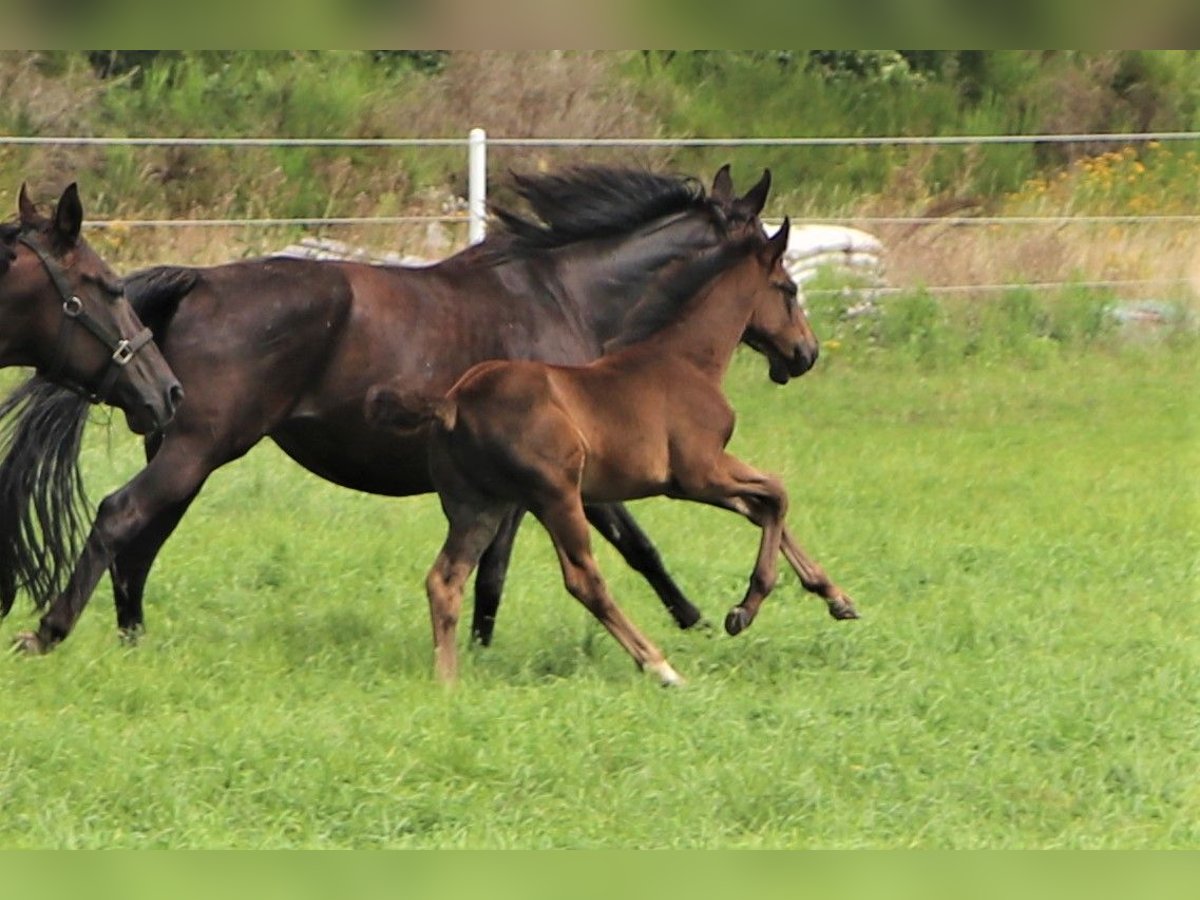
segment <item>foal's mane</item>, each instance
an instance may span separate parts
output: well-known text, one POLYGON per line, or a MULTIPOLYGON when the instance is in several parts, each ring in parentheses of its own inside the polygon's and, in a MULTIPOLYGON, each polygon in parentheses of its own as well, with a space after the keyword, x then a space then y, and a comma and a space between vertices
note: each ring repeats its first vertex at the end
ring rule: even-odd
POLYGON ((552 249, 576 242, 624 234, 659 218, 692 210, 710 210, 715 208, 699 181, 691 177, 660 174, 636 169, 592 165, 572 167, 559 172, 540 174, 512 174, 515 191, 528 205, 536 218, 532 219, 507 209, 491 207, 499 225, 487 242, 504 255, 519 256, 552 249))
POLYGON ((621 325, 620 333, 606 342, 603 349, 605 354, 643 341, 678 319, 682 310, 709 282, 748 255, 764 245, 764 237, 757 233, 751 233, 736 241, 718 245, 703 252, 683 264, 660 282, 650 287, 629 309, 621 325))

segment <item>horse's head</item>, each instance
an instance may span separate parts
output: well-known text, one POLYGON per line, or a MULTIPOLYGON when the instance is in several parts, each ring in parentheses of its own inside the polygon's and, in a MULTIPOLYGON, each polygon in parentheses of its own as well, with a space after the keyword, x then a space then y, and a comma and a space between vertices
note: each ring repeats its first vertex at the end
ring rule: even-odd
POLYGON ((755 232, 762 233, 763 228, 759 215, 764 207, 771 184, 771 171, 765 168, 758 182, 740 197, 735 196, 729 164, 725 164, 719 169, 714 178, 709 197, 728 237, 737 240, 755 232))
POLYGON ((790 378, 802 375, 815 364, 819 351, 819 344, 798 301, 798 289, 782 262, 790 230, 790 221, 785 218, 782 226, 755 251, 756 288, 752 314, 742 337, 743 342, 768 358, 770 379, 779 384, 786 384, 790 378))
POLYGON ((122 281, 81 237, 83 211, 75 183, 65 189, 51 217, 42 216, 21 186, 18 223, 0 226, 0 315, 4 321, 4 362, 34 365, 45 378, 82 393, 95 402, 111 403, 125 412, 130 429, 141 435, 163 427, 171 418, 184 392, 124 295, 122 281))

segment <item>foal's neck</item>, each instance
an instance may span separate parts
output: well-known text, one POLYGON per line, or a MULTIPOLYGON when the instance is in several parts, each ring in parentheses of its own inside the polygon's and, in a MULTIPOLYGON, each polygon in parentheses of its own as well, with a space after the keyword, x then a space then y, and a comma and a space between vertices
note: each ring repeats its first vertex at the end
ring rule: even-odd
POLYGON ((754 292, 747 283, 745 275, 748 262, 744 261, 716 277, 689 300, 677 319, 640 345, 647 356, 665 361, 683 360, 697 368, 716 383, 720 383, 731 362, 732 356, 744 333, 751 315, 754 292))

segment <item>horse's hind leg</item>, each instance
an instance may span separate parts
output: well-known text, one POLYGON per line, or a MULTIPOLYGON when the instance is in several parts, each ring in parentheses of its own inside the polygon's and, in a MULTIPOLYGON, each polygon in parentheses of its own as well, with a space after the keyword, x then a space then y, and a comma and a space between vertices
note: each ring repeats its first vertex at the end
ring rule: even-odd
POLYGON ((535 513, 550 534, 558 555, 566 587, 606 628, 633 658, 640 668, 657 676, 664 685, 680 685, 683 680, 667 661, 661 650, 646 638, 618 607, 609 592, 591 551, 588 523, 577 495, 557 498, 535 508, 535 513))
POLYGON ((687 629, 702 621, 702 613, 686 598, 665 569, 660 554, 623 504, 588 504, 584 508, 588 520, 618 551, 629 565, 646 579, 680 628, 687 629))
POLYGON ((495 536, 480 560, 476 576, 472 625, 472 637, 484 647, 491 645, 494 628, 513 548, 513 544, 525 511, 521 509, 514 509, 502 522, 495 536))

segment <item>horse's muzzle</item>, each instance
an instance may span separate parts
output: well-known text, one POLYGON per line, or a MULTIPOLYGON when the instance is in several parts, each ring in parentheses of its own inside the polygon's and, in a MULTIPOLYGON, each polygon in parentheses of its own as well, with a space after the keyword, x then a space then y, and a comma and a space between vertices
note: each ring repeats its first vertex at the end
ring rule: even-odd
POLYGON ((142 401, 125 410, 127 425, 135 434, 145 435, 164 429, 172 420, 185 395, 180 382, 172 380, 166 384, 161 395, 151 400, 142 401))

